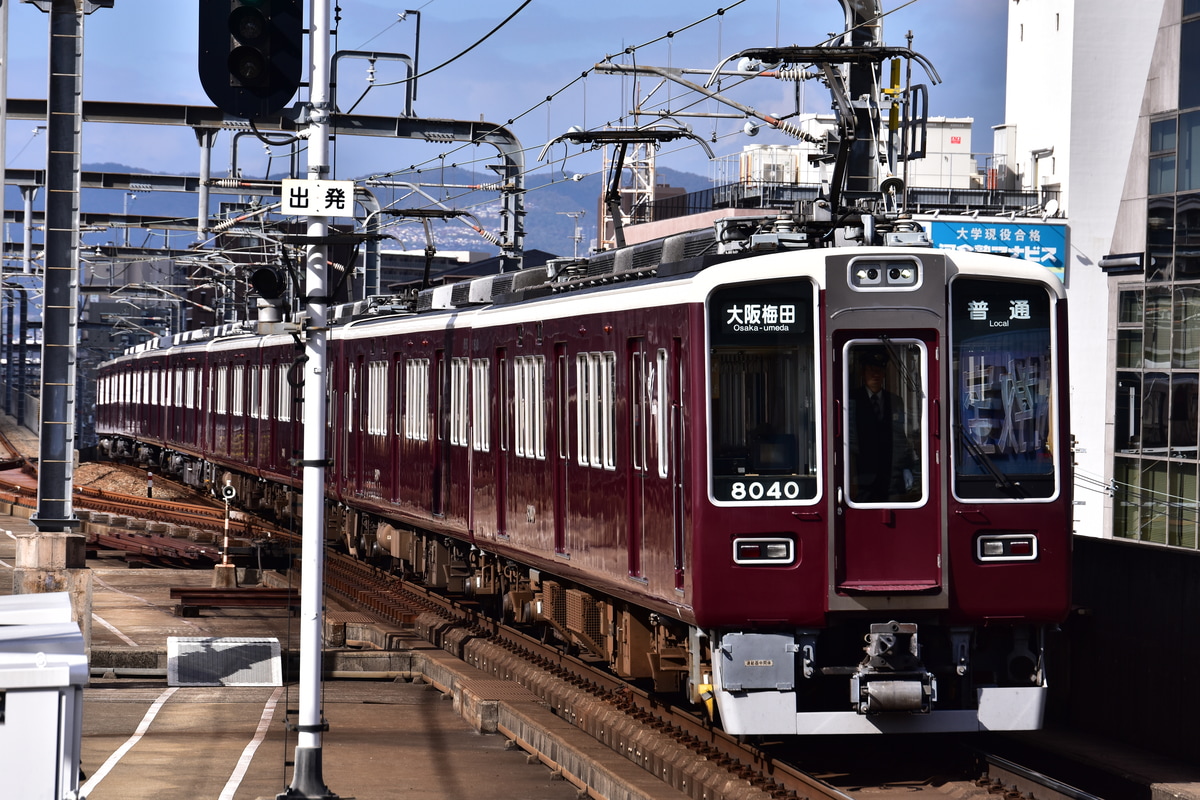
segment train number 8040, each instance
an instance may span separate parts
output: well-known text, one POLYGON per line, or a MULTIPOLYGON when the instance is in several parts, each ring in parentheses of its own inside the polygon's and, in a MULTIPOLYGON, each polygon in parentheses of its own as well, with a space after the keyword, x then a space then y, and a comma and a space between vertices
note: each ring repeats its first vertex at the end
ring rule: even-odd
POLYGON ((718 480, 714 488, 715 499, 721 501, 744 502, 786 502, 815 499, 815 486, 814 481, 789 478, 759 478, 738 480, 732 479, 718 480))

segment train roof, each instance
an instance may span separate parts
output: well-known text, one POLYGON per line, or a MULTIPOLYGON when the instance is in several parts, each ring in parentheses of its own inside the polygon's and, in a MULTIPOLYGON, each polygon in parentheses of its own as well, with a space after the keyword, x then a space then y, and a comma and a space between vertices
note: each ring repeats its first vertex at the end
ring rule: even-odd
MULTIPOLYGON (((404 295, 380 296, 330 309, 329 322, 343 339, 370 336, 382 322, 394 325, 410 318, 416 327, 428 328, 431 324, 452 327, 504 324, 524 314, 525 303, 540 300, 543 318, 560 318, 580 313, 583 303, 591 311, 628 308, 634 291, 646 305, 660 306, 703 301, 714 284, 729 281, 731 269, 745 277, 744 265, 720 267, 752 257, 761 280, 809 273, 820 285, 823 271, 798 269, 797 255, 809 259, 814 252, 871 257, 897 252, 896 247, 930 247, 928 238, 917 224, 905 219, 871 223, 873 237, 886 246, 823 247, 814 237, 827 237, 829 226, 812 227, 786 215, 770 215, 724 218, 712 226, 581 258, 558 258, 538 267, 463 280, 404 295)), ((246 346, 246 338, 257 338, 261 347, 293 340, 291 334, 278 328, 263 335, 254 322, 237 322, 154 339, 127 350, 110 363, 156 351, 217 351, 246 346)), ((952 272, 1043 282, 1059 300, 1066 296, 1061 282, 1044 268, 1019 259, 960 250, 938 250, 948 258, 952 272)))

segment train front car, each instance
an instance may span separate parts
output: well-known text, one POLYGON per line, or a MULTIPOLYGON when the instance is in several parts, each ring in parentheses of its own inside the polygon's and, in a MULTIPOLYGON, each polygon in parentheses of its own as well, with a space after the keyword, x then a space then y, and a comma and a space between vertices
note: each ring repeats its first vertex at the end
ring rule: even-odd
POLYGON ((694 505, 694 606, 697 623, 709 631, 713 689, 722 727, 733 734, 809 734, 1034 729, 1040 727, 1047 687, 1043 657, 1045 635, 1068 611, 1071 527, 1070 454, 1066 407, 1065 306, 1062 286, 1050 272, 1011 258, 926 249, 852 248, 772 256, 740 263, 737 280, 715 287, 707 302, 708 494, 694 505))

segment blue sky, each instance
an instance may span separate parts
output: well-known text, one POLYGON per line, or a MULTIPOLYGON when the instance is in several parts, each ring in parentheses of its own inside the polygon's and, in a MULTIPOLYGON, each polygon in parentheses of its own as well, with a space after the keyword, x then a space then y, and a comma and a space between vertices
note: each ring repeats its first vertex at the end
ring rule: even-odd
MULTIPOLYGON (((637 89, 629 79, 595 73, 558 92, 604 58, 680 30, 724 6, 727 13, 620 58, 642 64, 710 69, 722 58, 747 47, 818 43, 843 26, 840 3, 830 0, 662 0, 606 0, 601 4, 534 0, 503 29, 462 58, 419 81, 416 111, 419 116, 508 122, 528 150, 527 164, 533 165, 543 144, 575 125, 591 128, 623 120, 637 89)), ((100 9, 86 19, 84 98, 209 106, 196 75, 196 0, 117 0, 113 9, 100 9)), ((885 43, 903 47, 907 30, 915 33, 913 48, 931 59, 945 83, 931 89, 931 114, 975 117, 974 150, 991 150, 990 126, 1003 122, 1005 27, 1009 0, 886 0, 885 43)), ((342 9, 336 49, 414 53, 415 16, 399 17, 405 7, 421 10, 420 66, 424 70, 447 60, 476 41, 521 5, 521 0, 334 0, 342 9)), ((198 172, 199 150, 189 129, 91 124, 84 127, 84 163, 115 162, 150 171, 170 173, 198 172)), ((413 165, 495 163, 491 147, 459 149, 420 143, 354 139, 336 143, 336 178, 395 173, 413 165)), ((10 9, 9 97, 45 97, 49 17, 29 4, 13 2, 10 9)), ((767 113, 788 114, 794 107, 791 84, 756 79, 730 95, 767 113)), ((36 136, 31 122, 15 120, 8 125, 8 166, 32 168, 44 165, 44 136, 36 136)), ((736 153, 744 144, 771 142, 769 135, 752 140, 737 134, 741 121, 686 120, 721 154, 736 153)), ((385 116, 398 115, 404 98, 400 88, 378 86, 366 93, 355 112, 385 116)), ((366 62, 349 60, 342 67, 340 106, 344 109, 368 87, 366 62)), ((707 159, 695 146, 680 150, 668 146, 659 154, 660 165, 707 175, 707 159)), ((268 157, 262 144, 248 142, 237 155, 246 175, 261 176, 268 157)), ((586 173, 601 169, 600 155, 572 148, 566 171, 586 173)), ((803 103, 808 111, 828 111, 828 92, 812 81, 804 89, 803 103)), ((214 152, 214 173, 228 168, 231 140, 223 133, 214 152)), ((656 96, 676 110, 687 103, 682 89, 660 89, 656 96)), ((402 78, 399 68, 380 62, 375 79, 381 83, 402 78)), ((693 109, 725 111, 709 100, 693 109)), ((918 68, 913 80, 927 81, 918 68)))

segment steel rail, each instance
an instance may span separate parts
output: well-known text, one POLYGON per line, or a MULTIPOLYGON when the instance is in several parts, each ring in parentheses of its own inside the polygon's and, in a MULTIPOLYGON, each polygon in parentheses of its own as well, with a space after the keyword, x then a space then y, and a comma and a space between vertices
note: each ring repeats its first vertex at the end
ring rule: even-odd
POLYGON ((486 639, 525 658, 543 670, 604 701, 640 723, 674 739, 708 761, 723 767, 734 778, 742 780, 777 798, 820 797, 848 800, 849 795, 714 727, 709 721, 663 701, 588 663, 516 629, 483 615, 472 603, 445 597, 344 555, 331 553, 327 559, 326 590, 395 622, 408 621, 424 610, 466 627, 476 637, 486 639))

